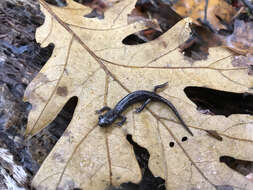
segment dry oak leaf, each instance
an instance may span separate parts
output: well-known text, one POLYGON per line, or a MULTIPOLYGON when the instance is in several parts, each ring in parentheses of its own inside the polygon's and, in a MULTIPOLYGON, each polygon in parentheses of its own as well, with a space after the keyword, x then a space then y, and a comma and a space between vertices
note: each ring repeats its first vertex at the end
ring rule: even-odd
POLYGON ((34 135, 51 122, 69 99, 74 96, 78 96, 78 102, 71 122, 66 130, 44 162, 33 180, 32 185, 38 189, 71 189, 75 187, 92 190, 105 189, 110 185, 117 186, 124 182, 138 183, 141 178, 141 172, 136 160, 132 147, 125 138, 127 133, 132 135, 135 142, 148 150, 150 154, 149 167, 153 174, 166 180, 166 190, 181 189, 185 190, 200 189, 210 190, 227 188, 236 189, 253 190, 253 184, 244 176, 230 169, 224 164, 219 162, 219 157, 225 155, 244 160, 251 160, 253 156, 253 129, 252 116, 246 115, 233 115, 229 117, 204 115, 198 112, 195 105, 187 98, 183 91, 186 86, 204 86, 216 89, 237 92, 250 92, 253 82, 252 77, 247 75, 247 68, 234 68, 231 64, 232 55, 228 50, 221 48, 211 48, 209 58, 205 61, 199 61, 191 65, 186 61, 178 49, 180 33, 187 26, 185 20, 181 21, 163 35, 151 42, 140 45, 132 46, 123 45, 121 41, 128 35, 143 29, 138 23, 127 25, 127 16, 134 7, 135 2, 127 0, 121 1, 106 12, 104 20, 84 18, 84 13, 91 10, 69 0, 67 8, 59 8, 51 6, 40 0, 42 10, 46 16, 44 25, 37 30, 36 39, 44 46, 52 42, 56 45, 50 59, 37 76, 26 89, 25 99, 33 104, 28 120, 27 134, 34 135), (169 81, 169 86, 159 93, 174 104, 194 133, 194 137, 190 137, 166 106, 159 103, 152 103, 139 114, 134 114, 133 109, 140 105, 134 105, 124 113, 128 122, 121 127, 114 125, 105 129, 97 125, 98 117, 94 112, 105 105, 113 106, 123 97, 130 92, 141 89, 151 90, 154 85, 160 84, 169 81), (220 142, 208 136, 205 130, 215 130, 224 139, 220 142), (184 142, 180 141, 183 136, 189 136, 188 140, 184 142), (172 149, 168 144, 172 141, 176 143, 172 149))
POLYGON ((234 30, 232 34, 224 38, 224 45, 234 51, 239 54, 245 54, 243 55, 249 54, 253 54, 253 22, 245 22, 242 20, 235 20, 234 25, 234 30))
MULTIPOLYGON (((207 21, 216 29, 225 29, 224 25, 220 22, 220 18, 223 22, 227 23, 230 23, 232 19, 236 12, 234 7, 224 0, 208 0, 207 13, 207 21)), ((172 7, 180 16, 185 17, 191 17, 196 24, 199 24, 198 19, 204 20, 206 0, 179 0, 174 3, 172 7)))

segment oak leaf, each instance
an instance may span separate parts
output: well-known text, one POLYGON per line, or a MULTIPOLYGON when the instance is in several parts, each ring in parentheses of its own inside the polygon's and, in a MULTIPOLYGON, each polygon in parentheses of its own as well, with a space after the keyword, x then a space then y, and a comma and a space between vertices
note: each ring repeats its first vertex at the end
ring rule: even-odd
POLYGON ((253 22, 245 22, 242 20, 235 20, 234 25, 234 30, 232 34, 224 38, 224 45, 239 54, 243 54, 244 55, 253 53, 253 22))
POLYGON ((224 0, 207 0, 209 1, 203 0, 181 0, 175 2, 172 7, 180 16, 185 17, 191 17, 196 24, 199 24, 199 18, 201 21, 205 21, 205 16, 206 16, 207 21, 217 30, 225 28, 223 24, 224 23, 228 24, 232 21, 234 14, 235 16, 236 11, 234 7, 224 0), (207 8, 206 12, 207 14, 205 15, 205 8, 207 8), (207 2, 207 7, 206 5, 207 2))
POLYGON ((118 186, 122 183, 130 181, 137 184, 141 178, 141 172, 135 157, 132 147, 126 139, 126 134, 132 134, 134 141, 148 150, 150 154, 149 167, 154 176, 159 176, 166 181, 166 189, 185 189, 189 190, 198 189, 212 190, 217 189, 242 189, 249 190, 253 189, 253 184, 242 175, 234 171, 219 161, 220 156, 226 155, 243 160, 251 160, 253 156, 252 124, 250 115, 212 116, 202 114, 196 110, 196 106, 186 97, 183 89, 187 86, 203 86, 216 89, 237 92, 249 92, 253 82, 252 77, 247 75, 247 68, 235 68, 231 65, 232 53, 222 47, 210 49, 210 55, 206 61, 199 61, 191 65, 187 62, 179 51, 180 31, 184 31, 187 26, 185 19, 181 21, 163 35, 149 43, 133 46, 124 45, 122 41, 125 37, 144 28, 140 23, 127 24, 127 16, 134 7, 135 1, 120 1, 107 11, 103 20, 82 17, 92 10, 70 0, 66 8, 59 8, 49 5, 41 0, 41 8, 45 15, 45 24, 37 31, 36 38, 43 46, 53 42, 55 46, 52 56, 36 77, 26 89, 25 99, 33 104, 28 120, 27 134, 33 135, 37 133, 51 122, 69 99, 74 96, 78 96, 78 102, 72 120, 64 133, 44 162, 33 180, 32 185, 37 189, 68 189, 79 188, 92 190, 105 189, 111 186, 118 186), (175 106, 195 135, 190 137, 172 113, 165 105, 158 103, 152 103, 139 114, 134 114, 133 109, 140 105, 134 105, 125 112, 128 122, 121 127, 113 126, 106 128, 101 128, 97 125, 98 117, 94 112, 105 105, 113 106, 123 97, 130 92, 141 89, 152 90, 155 85, 169 81, 169 86, 159 94, 170 100, 175 106), (215 130, 223 140, 219 141, 207 135, 206 130, 215 130), (187 135, 189 140, 182 142, 180 139, 187 135), (175 142, 175 146, 171 148, 169 142, 175 142))

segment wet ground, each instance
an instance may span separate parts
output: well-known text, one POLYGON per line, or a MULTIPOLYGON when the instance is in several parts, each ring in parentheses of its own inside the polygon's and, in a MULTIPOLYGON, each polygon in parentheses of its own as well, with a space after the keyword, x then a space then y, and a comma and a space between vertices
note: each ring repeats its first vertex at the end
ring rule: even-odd
MULTIPOLYGON (((18 184, 21 186, 29 189, 29 181, 36 172, 41 164, 61 135, 65 129, 72 116, 73 108, 75 105, 75 100, 71 100, 65 108, 58 116, 55 121, 50 124, 46 129, 28 141, 24 140, 24 134, 27 122, 27 117, 32 105, 22 100, 25 89, 30 82, 36 75, 51 55, 54 47, 51 43, 47 48, 41 48, 35 39, 35 34, 36 28, 43 24, 44 20, 44 16, 40 11, 38 2, 35 0, 6 0, 0 2, 0 89, 0 148, 6 149, 13 157, 15 164, 22 166, 29 176, 26 184, 18 184)), ((0 154, 0 161, 1 169, 9 174, 13 174, 12 167, 3 166, 0 154)), ((0 182, 0 187, 7 187, 3 185, 0 182)))

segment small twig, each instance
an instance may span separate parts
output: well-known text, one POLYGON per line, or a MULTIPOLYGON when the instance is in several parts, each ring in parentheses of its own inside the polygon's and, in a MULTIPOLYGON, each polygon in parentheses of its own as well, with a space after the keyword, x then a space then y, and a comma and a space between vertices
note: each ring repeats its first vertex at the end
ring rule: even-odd
POLYGON ((197 21, 204 26, 206 26, 211 32, 216 33, 215 27, 214 29, 213 27, 209 22, 207 19, 207 14, 208 4, 208 0, 205 0, 204 16, 204 17, 203 21, 201 18, 198 18, 197 21))
POLYGON ((234 20, 244 11, 245 7, 241 7, 235 14, 232 18, 231 20, 234 20))
POLYGON ((214 29, 213 27, 206 19, 206 21, 199 18, 198 17, 197 21, 204 26, 206 26, 211 32, 216 33, 215 27, 214 29))
POLYGON ((241 0, 244 5, 248 8, 251 14, 252 16, 253 14, 253 5, 251 4, 252 3, 247 0, 241 0))
POLYGON ((208 4, 208 0, 205 0, 205 4, 204 15, 204 22, 207 22, 207 14, 208 4))

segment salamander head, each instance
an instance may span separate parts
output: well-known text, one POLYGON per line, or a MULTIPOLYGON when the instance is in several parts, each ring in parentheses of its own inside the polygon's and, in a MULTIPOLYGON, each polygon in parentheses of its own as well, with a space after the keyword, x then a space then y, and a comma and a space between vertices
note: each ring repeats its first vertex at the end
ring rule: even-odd
POLYGON ((99 119, 98 124, 100 127, 106 127, 113 123, 117 118, 119 116, 112 111, 114 110, 111 110, 102 115, 100 115, 98 119, 99 119))

